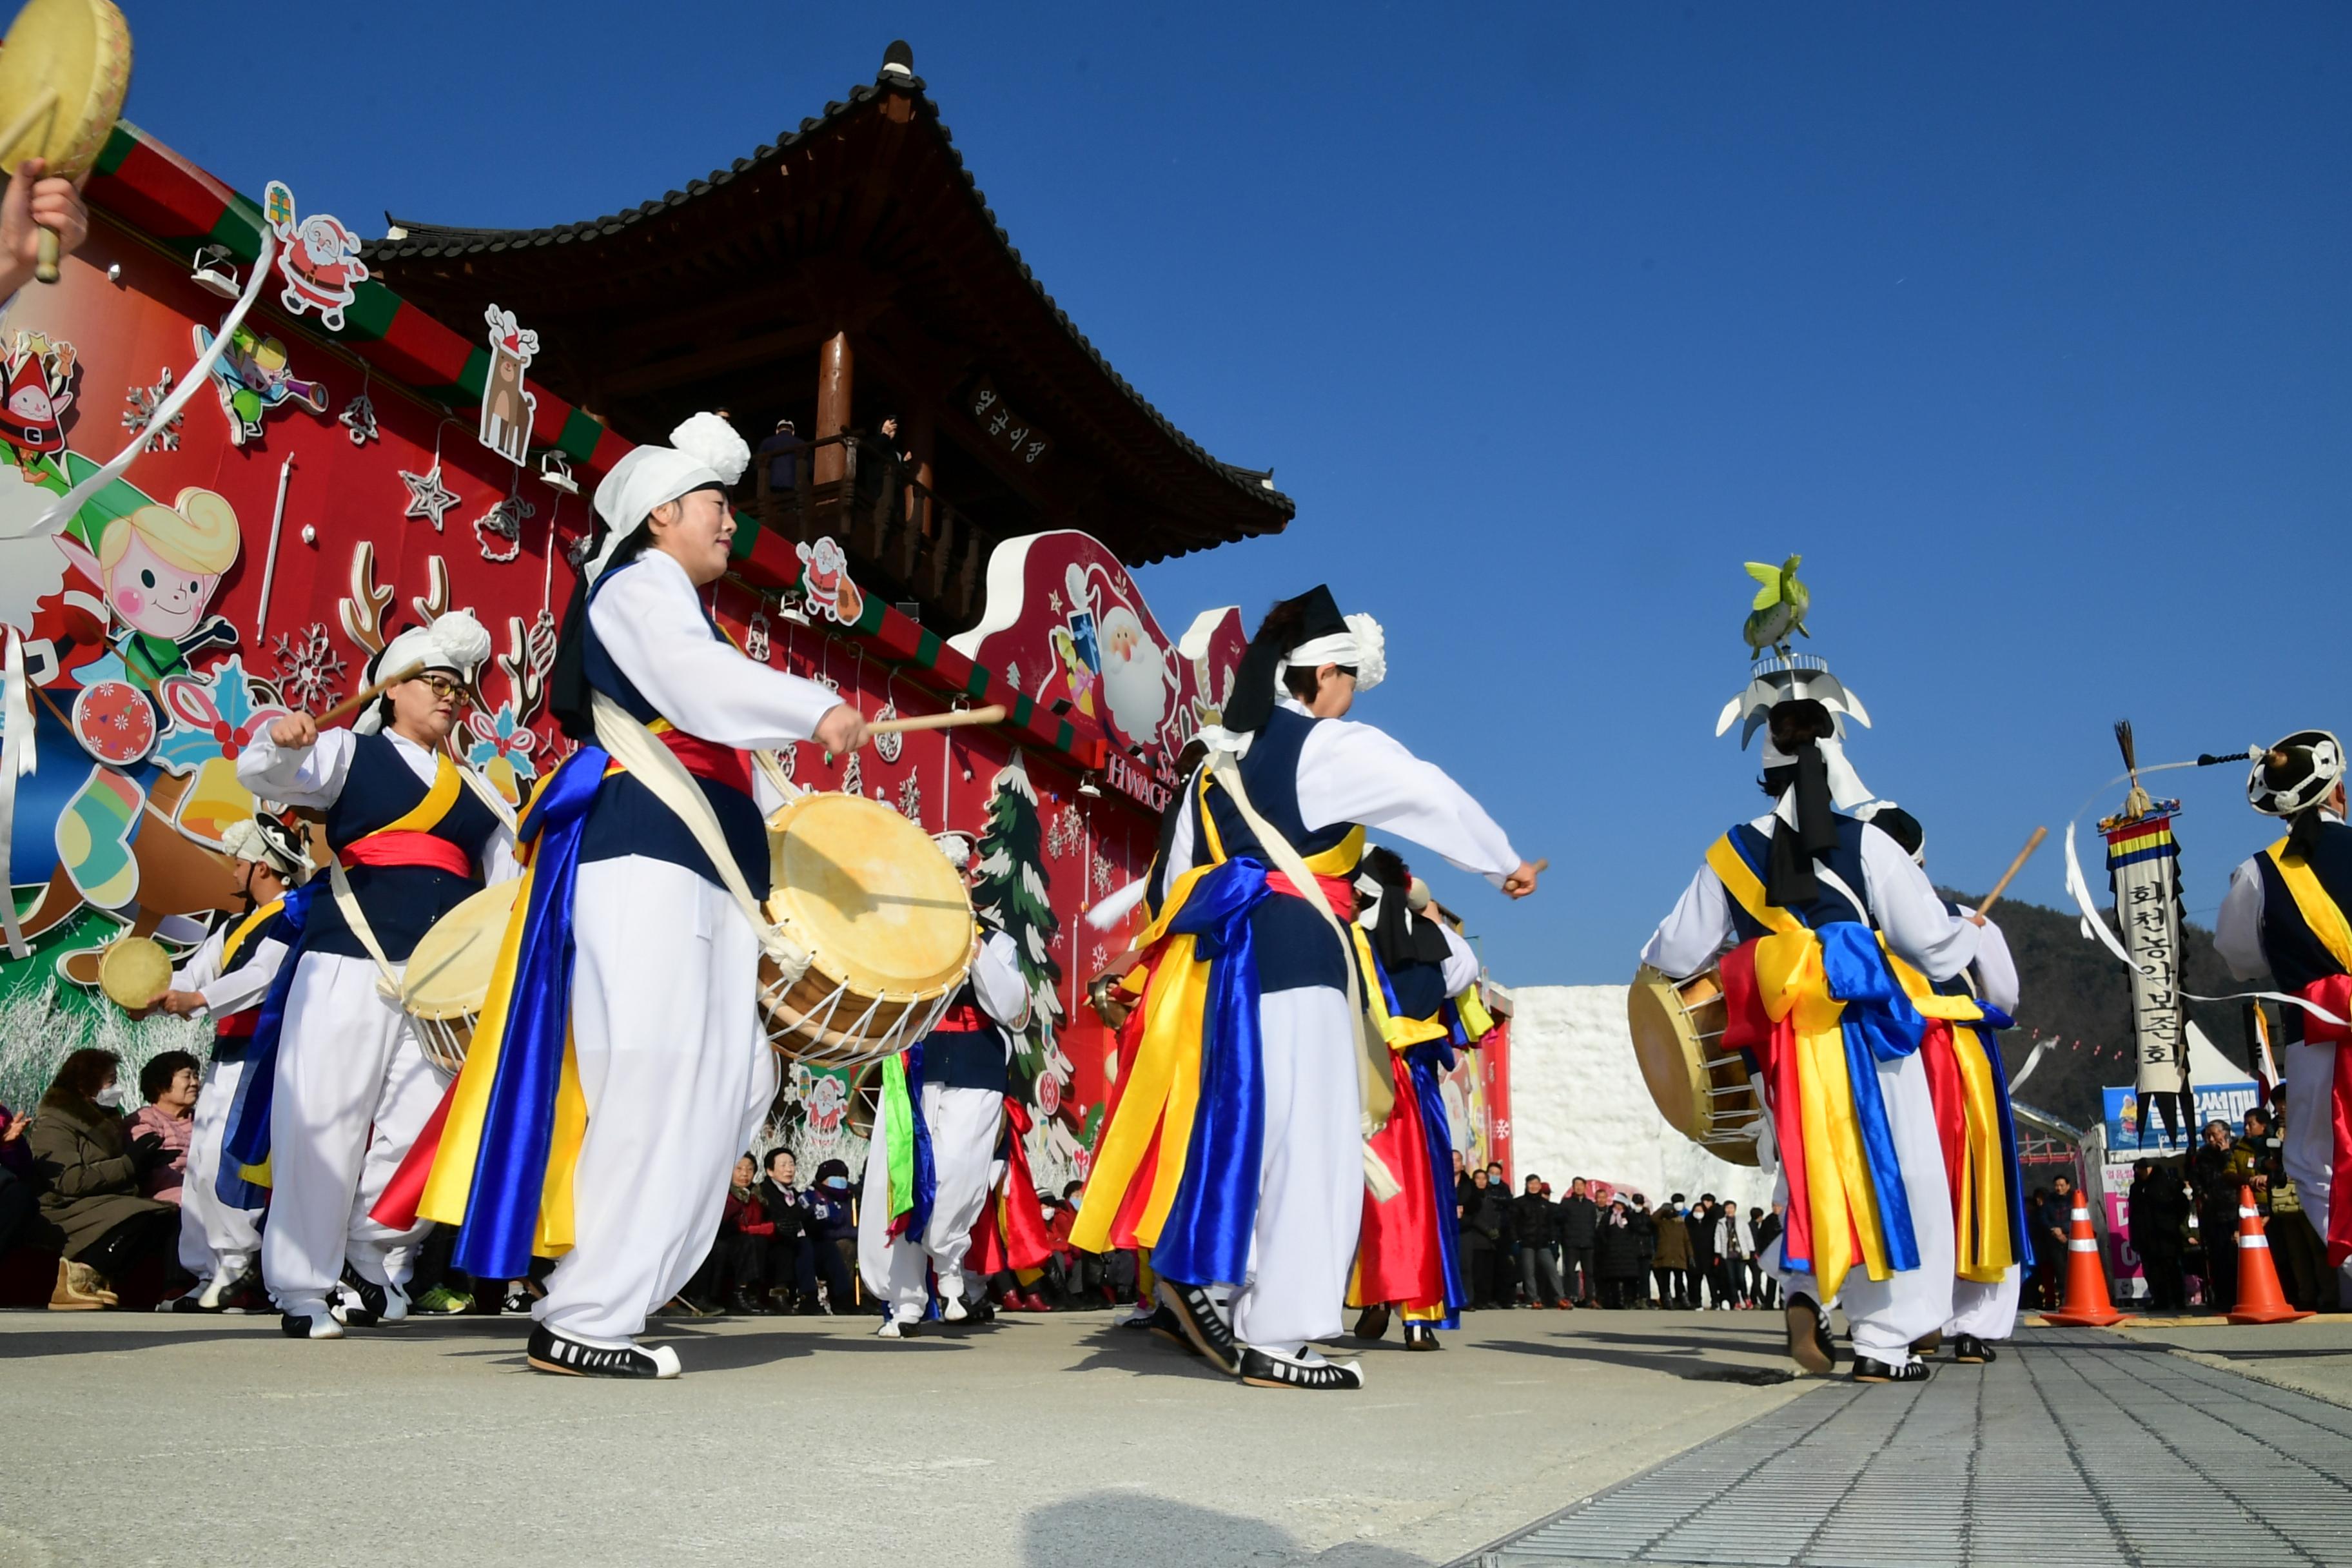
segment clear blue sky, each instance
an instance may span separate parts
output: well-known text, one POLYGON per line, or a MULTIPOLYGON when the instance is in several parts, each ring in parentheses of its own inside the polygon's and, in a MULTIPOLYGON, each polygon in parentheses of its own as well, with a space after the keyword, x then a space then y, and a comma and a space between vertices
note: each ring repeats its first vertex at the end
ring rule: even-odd
MULTIPOLYGON (((130 116, 250 193, 273 175, 373 235, 384 209, 450 223, 527 225, 586 217, 657 195, 770 140, 873 73, 900 35, 997 214, 1048 288, 1120 371, 1213 452, 1277 474, 1301 510, 1289 534, 1150 570, 1145 583, 1167 622, 1219 601, 1262 605, 1321 579, 1389 626, 1392 678, 1358 710, 1454 770, 1552 874, 1517 907, 1442 875, 1506 982, 1618 982, 1713 835, 1757 807, 1753 760, 1710 729, 1744 679, 1745 560, 1806 554, 1816 640, 1878 721, 1850 747, 1865 779, 1924 819, 1938 879, 1981 889, 2036 822, 2053 827, 2117 766, 2108 725, 2130 715, 2150 761, 2268 740, 2306 723, 2350 731, 2342 619, 2352 455, 2352 10, 2340 6, 1271 6, 607 5, 197 5, 126 0, 140 52, 130 116)), ((2209 921, 2232 861, 2266 840, 2231 772, 2183 773, 2189 906, 2209 921)), ((2045 850, 2021 890, 2059 902, 2059 857, 2045 850)))

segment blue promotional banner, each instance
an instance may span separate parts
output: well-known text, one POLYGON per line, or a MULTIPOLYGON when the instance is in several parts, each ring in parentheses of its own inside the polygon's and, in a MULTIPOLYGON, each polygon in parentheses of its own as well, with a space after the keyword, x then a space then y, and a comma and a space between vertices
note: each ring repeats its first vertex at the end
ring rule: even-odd
MULTIPOLYGON (((2139 1094, 2131 1087, 2109 1087, 2103 1089, 2103 1109, 2107 1147, 2113 1156, 2137 1148, 2161 1149, 2165 1125, 2151 1105, 2144 1125, 2139 1094)), ((2244 1112, 2260 1103, 2260 1087, 2252 1080, 2195 1086, 2196 1124, 2179 1131, 2185 1146, 2194 1146, 2198 1129, 2216 1118, 2227 1121, 2234 1134, 2242 1131, 2244 1112)))

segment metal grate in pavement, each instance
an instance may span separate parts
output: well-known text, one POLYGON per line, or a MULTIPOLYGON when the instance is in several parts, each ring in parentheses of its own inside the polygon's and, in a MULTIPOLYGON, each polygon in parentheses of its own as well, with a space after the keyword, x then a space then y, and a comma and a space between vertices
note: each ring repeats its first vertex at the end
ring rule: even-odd
POLYGON ((2352 1411, 2091 1330, 2025 1330, 1990 1368, 1944 1367, 1924 1388, 1829 1384, 1465 1559, 1456 1568, 1559 1568, 1568 1563, 1721 1564, 1726 1568, 2002 1568, 2031 1563, 2074 1568, 2352 1568, 2352 1411))

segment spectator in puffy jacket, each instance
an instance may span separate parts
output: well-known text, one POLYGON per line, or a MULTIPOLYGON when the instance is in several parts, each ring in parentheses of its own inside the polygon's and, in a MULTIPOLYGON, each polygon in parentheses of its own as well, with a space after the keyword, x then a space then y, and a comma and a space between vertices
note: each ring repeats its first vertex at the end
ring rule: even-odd
POLYGON ((828 1158, 818 1166, 814 1184, 804 1193, 809 1229, 817 1248, 819 1268, 828 1280, 830 1311, 839 1315, 854 1306, 856 1227, 853 1194, 845 1162, 828 1158), (824 1254, 829 1246, 845 1274, 841 1283, 835 1286, 824 1254))
POLYGON ((114 1287, 141 1261, 175 1241, 180 1218, 176 1207, 142 1196, 142 1179, 169 1158, 160 1136, 151 1132, 131 1139, 120 1116, 119 1058, 108 1051, 86 1047, 68 1054, 41 1102, 26 1137, 42 1190, 38 1212, 65 1236, 50 1309, 62 1310, 92 1310, 117 1305, 114 1287))
POLYGON ((1715 1200, 1713 1194, 1703 1194, 1685 1216, 1690 1243, 1689 1278, 1689 1303, 1694 1310, 1704 1310, 1706 1304, 1702 1299, 1702 1284, 1712 1288, 1717 1279, 1716 1267, 1717 1256, 1715 1250, 1715 1200))
POLYGON ((1590 1194, 1589 1183, 1581 1177, 1572 1180, 1569 1196, 1560 1202, 1559 1219, 1562 1279, 1570 1300, 1587 1307, 1598 1305, 1594 1252, 1601 1211, 1590 1194))
POLYGON ((1777 1203, 1769 1209, 1752 1210, 1752 1232, 1755 1243, 1755 1257, 1751 1261, 1756 1285, 1756 1301, 1761 1307, 1769 1310, 1778 1307, 1779 1286, 1770 1266, 1778 1258, 1776 1245, 1785 1229, 1780 1205, 1777 1203))
POLYGON ((762 1286, 767 1248, 776 1228, 766 1217, 757 1194, 758 1165, 748 1152, 738 1158, 723 1205, 719 1231, 709 1258, 681 1297, 698 1311, 723 1302, 725 1310, 745 1315, 763 1315, 773 1310, 765 1300, 762 1286))
POLYGON ((1506 1242, 1507 1208, 1503 1193, 1490 1183, 1487 1171, 1473 1171, 1466 1184, 1457 1189, 1460 1255, 1464 1275, 1464 1293, 1473 1309, 1496 1306, 1496 1260, 1506 1242))
POLYGON ((1651 1278, 1659 1233, 1656 1223, 1643 1194, 1632 1194, 1628 1210, 1629 1224, 1633 1231, 1637 1250, 1638 1270, 1630 1292, 1633 1305, 1647 1309, 1653 1305, 1650 1298, 1651 1278))
POLYGON ((1599 1279, 1601 1306, 1619 1310, 1633 1305, 1633 1290, 1641 1274, 1639 1243, 1628 1204, 1622 1197, 1614 1199, 1601 1214, 1596 1230, 1595 1269, 1599 1279))
POLYGON ((788 1149, 772 1149, 755 1194, 767 1221, 773 1226, 766 1247, 763 1271, 769 1295, 779 1312, 813 1311, 816 1309, 816 1245, 809 1231, 809 1209, 797 1183, 796 1161, 788 1149))
POLYGON ((1691 1258, 1688 1229, 1682 1206, 1683 1195, 1675 1193, 1654 1215, 1657 1236, 1652 1263, 1661 1308, 1685 1310, 1691 1303, 1689 1269, 1691 1258))
POLYGON ((1532 1173, 1526 1178, 1524 1193, 1511 1201, 1512 1228, 1519 1247, 1520 1277, 1529 1308, 1552 1306, 1565 1310, 1570 1305, 1563 1292, 1555 1251, 1558 1207, 1545 1194, 1540 1177, 1532 1173))

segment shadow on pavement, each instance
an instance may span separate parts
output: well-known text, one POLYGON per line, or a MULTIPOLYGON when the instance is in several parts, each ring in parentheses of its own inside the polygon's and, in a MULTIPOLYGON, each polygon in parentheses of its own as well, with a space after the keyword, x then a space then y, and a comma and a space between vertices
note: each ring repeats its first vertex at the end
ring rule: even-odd
POLYGON ((1492 1352, 1538 1355, 1665 1373, 1685 1381, 1729 1383, 1765 1387, 1798 1380, 1800 1374, 1792 1369, 1700 1360, 1696 1346, 1685 1356, 1659 1355, 1593 1345, 1565 1343, 1546 1345, 1524 1342, 1487 1341, 1480 1348, 1492 1352))
POLYGON ((1432 1560, 1366 1542, 1345 1542, 1317 1552, 1281 1530, 1263 1521, 1122 1489, 1079 1496, 1034 1511, 1023 1521, 1023 1568, 1098 1568, 1105 1563, 1151 1564, 1155 1568, 1223 1568, 1234 1563, 1263 1564, 1266 1568, 1433 1568, 1432 1560))

